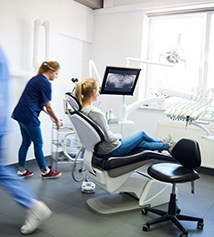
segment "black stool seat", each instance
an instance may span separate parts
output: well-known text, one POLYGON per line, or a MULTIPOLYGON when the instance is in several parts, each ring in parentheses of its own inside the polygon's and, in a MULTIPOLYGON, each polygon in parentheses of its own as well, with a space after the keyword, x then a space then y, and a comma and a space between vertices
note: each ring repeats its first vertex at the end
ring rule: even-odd
POLYGON ((155 164, 149 167, 148 170, 149 175, 150 175, 154 178, 159 180, 160 181, 170 183, 180 183, 193 181, 199 178, 200 177, 198 173, 194 170, 184 167, 183 166, 179 164, 169 163, 158 163, 160 164, 155 164))
POLYGON ((172 191, 170 195, 170 199, 168 207, 168 211, 164 211, 157 209, 148 207, 142 208, 142 213, 146 215, 149 211, 161 216, 153 220, 146 222, 143 226, 143 230, 145 231, 149 230, 151 225, 164 222, 169 221, 173 222, 182 232, 180 236, 183 237, 188 237, 188 232, 182 225, 179 220, 186 221, 196 221, 198 229, 203 229, 204 223, 203 218, 194 217, 180 214, 181 211, 178 207, 176 203, 176 183, 192 182, 192 192, 194 192, 194 188, 193 183, 196 179, 200 178, 199 174, 193 168, 199 167, 201 163, 201 158, 199 146, 197 142, 193 140, 187 139, 182 139, 177 142, 172 151, 172 157, 180 163, 160 163, 151 165, 148 169, 148 174, 153 178, 163 182, 172 183, 172 191))

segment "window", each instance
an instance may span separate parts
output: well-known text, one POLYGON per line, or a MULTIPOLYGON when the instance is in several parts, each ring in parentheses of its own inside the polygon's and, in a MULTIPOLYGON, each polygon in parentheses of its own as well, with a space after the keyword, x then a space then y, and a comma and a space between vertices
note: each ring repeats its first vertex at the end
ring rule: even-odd
POLYGON ((207 82, 207 89, 214 88, 214 28, 213 30, 214 22, 214 14, 211 14, 210 19, 210 25, 208 20, 208 27, 207 25, 208 31, 208 37, 209 47, 207 49, 207 62, 205 59, 205 66, 207 66, 207 76, 206 74, 207 82))
POLYGON ((152 61, 164 63, 169 63, 166 58, 174 62, 174 67, 147 65, 147 84, 146 88, 147 94, 153 95, 157 93, 158 88, 164 88, 181 92, 185 92, 192 88, 197 87, 207 89, 214 88, 214 14, 211 12, 204 12, 202 13, 194 13, 149 17, 148 47, 147 58, 152 61))

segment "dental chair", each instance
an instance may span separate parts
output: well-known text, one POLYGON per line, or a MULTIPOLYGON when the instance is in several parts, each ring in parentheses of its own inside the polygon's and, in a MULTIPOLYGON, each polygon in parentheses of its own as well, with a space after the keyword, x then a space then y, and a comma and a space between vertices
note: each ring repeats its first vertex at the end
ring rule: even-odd
POLYGON ((72 93, 68 92, 65 96, 64 103, 65 112, 70 119, 82 145, 85 149, 83 157, 85 166, 89 176, 90 180, 103 189, 108 192, 106 195, 98 196, 88 199, 87 204, 89 208, 96 213, 101 214, 108 214, 137 209, 147 206, 156 206, 167 202, 167 196, 171 189, 171 184, 164 183, 151 178, 147 173, 147 168, 155 162, 174 162, 173 156, 152 151, 136 151, 131 153, 126 156, 105 158, 99 157, 96 152, 99 145, 104 139, 104 134, 100 127, 96 124, 88 117, 81 112, 81 104, 77 98, 72 93))

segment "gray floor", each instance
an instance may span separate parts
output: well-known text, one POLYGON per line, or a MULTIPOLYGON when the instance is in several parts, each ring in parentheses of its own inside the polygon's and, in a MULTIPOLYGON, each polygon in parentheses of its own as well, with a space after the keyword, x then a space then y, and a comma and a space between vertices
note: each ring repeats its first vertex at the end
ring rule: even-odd
MULTIPOLYGON (((58 165, 58 169, 63 172, 62 176, 56 180, 42 180, 36 163, 32 161, 28 168, 36 174, 26 180, 39 197, 42 200, 50 207, 53 213, 51 217, 34 233, 30 236, 51 237, 113 237, 129 237, 133 236, 138 237, 161 237, 179 236, 181 232, 176 227, 169 223, 159 224, 154 226, 147 232, 142 231, 142 225, 148 220, 152 219, 155 215, 150 213, 146 216, 142 215, 140 210, 131 211, 118 214, 104 215, 98 215, 89 210, 86 205, 86 200, 91 197, 104 194, 106 192, 97 187, 95 194, 89 194, 81 193, 80 189, 81 183, 75 182, 71 176, 71 164, 58 165)), ((178 204, 181 209, 183 214, 188 214, 202 217, 205 221, 204 230, 198 230, 196 223, 190 222, 183 222, 184 226, 190 231, 188 236, 195 237, 213 237, 214 223, 214 180, 212 175, 201 174, 201 178, 196 181, 196 191, 195 195, 191 194, 190 189, 190 184, 179 184, 179 199, 178 204)), ((24 210, 10 199, 6 193, 0 190, 0 236, 4 237, 11 236, 23 236, 19 233, 19 229, 23 222, 25 215, 24 210)), ((161 208, 166 209, 167 205, 162 205, 161 208)))

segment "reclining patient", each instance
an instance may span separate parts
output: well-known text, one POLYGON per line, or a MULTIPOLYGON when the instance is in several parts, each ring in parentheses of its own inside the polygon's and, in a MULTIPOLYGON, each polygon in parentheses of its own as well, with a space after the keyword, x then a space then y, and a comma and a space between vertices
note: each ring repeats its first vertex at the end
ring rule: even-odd
POLYGON ((75 95, 79 100, 82 104, 81 112, 88 116, 91 119, 103 130, 105 139, 99 146, 97 152, 101 157, 106 158, 113 156, 124 156, 133 151, 137 148, 138 152, 142 149, 142 151, 149 150, 156 151, 154 150, 163 151, 165 150, 169 152, 169 154, 174 144, 170 139, 168 141, 158 140, 153 138, 149 136, 143 131, 137 131, 123 137, 121 134, 114 134, 110 129, 106 118, 104 113, 98 108, 92 105, 93 102, 96 101, 99 95, 99 85, 98 81, 93 78, 87 78, 77 83, 76 82, 75 95))

